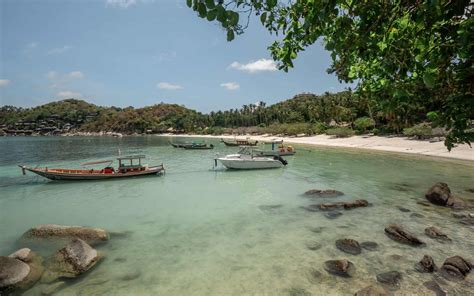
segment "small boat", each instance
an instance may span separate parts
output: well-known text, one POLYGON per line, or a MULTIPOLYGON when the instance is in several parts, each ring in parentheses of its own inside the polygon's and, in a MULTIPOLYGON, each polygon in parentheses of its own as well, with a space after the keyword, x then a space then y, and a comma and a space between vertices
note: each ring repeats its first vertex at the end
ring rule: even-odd
POLYGON ((165 171, 163 164, 155 166, 142 165, 140 161, 146 157, 143 155, 134 155, 132 156, 126 156, 117 158, 119 164, 116 170, 109 165, 114 161, 112 160, 106 160, 86 163, 82 164, 84 166, 108 163, 104 168, 99 170, 93 169, 78 169, 46 168, 33 168, 19 165, 24 175, 29 171, 46 178, 53 180, 98 180, 122 178, 149 175, 158 175, 164 173, 165 171), (138 160, 138 164, 133 162, 138 160))
POLYGON ((215 159, 215 164, 217 167, 217 161, 219 161, 226 167, 230 169, 260 169, 279 168, 287 165, 287 161, 280 156, 267 157, 259 156, 254 154, 250 147, 245 146, 236 154, 231 154, 224 157, 218 158, 215 159))
POLYGON ((250 141, 249 139, 243 140, 236 139, 232 140, 227 140, 221 139, 222 142, 227 146, 256 146, 258 143, 258 141, 250 141))
POLYGON ((214 145, 213 144, 207 145, 208 144, 200 145, 195 145, 191 144, 189 145, 185 145, 181 148, 183 148, 187 150, 199 150, 214 149, 214 145))
POLYGON ((196 147, 205 147, 208 146, 204 143, 194 143, 196 142, 188 143, 175 143, 169 142, 169 144, 176 148, 183 148, 191 146, 196 147))
POLYGON ((285 147, 282 140, 280 141, 271 142, 272 146, 272 150, 254 150, 255 155, 266 156, 291 156, 295 154, 296 153, 295 149, 291 146, 289 145, 285 147), (275 147, 275 144, 281 144, 277 146, 279 147, 275 147))

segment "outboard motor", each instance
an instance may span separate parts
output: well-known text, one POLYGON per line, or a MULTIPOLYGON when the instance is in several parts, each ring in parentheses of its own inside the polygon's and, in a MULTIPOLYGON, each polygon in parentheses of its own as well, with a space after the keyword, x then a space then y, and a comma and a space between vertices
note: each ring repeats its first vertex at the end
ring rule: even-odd
POLYGON ((274 160, 279 160, 282 164, 286 166, 288 163, 287 161, 280 156, 278 155, 279 156, 274 156, 274 160))

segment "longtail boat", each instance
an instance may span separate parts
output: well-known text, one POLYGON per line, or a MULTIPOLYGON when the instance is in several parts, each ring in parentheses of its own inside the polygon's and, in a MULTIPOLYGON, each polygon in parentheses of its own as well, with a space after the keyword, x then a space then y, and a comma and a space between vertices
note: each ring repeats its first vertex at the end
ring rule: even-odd
POLYGON ((185 145, 181 148, 183 148, 187 150, 199 150, 214 149, 214 145, 213 144, 207 145, 206 144, 202 145, 195 145, 191 144, 189 145, 185 145))
POLYGON ((232 140, 227 140, 221 139, 222 142, 227 146, 256 146, 258 143, 258 141, 243 140, 236 139, 232 140))
POLYGON ((117 170, 110 166, 113 160, 106 160, 84 163, 83 166, 107 163, 109 164, 100 170, 94 169, 73 169, 51 168, 46 167, 44 168, 33 168, 19 165, 24 175, 29 171, 46 178, 53 180, 99 180, 120 178, 150 175, 158 175, 164 173, 165 171, 163 164, 155 166, 142 165, 141 160, 146 157, 143 155, 134 155, 130 156, 126 156, 117 158, 119 164, 117 170))
POLYGON ((169 142, 169 144, 173 146, 175 148, 185 148, 190 146, 195 147, 205 147, 208 146, 204 143, 194 143, 196 142, 190 143, 175 143, 169 142))

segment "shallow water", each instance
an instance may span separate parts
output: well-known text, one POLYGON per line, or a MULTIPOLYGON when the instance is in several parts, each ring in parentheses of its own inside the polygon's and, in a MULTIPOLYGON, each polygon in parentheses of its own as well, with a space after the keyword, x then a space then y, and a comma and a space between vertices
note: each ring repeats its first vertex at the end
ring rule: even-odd
MULTIPOLYGON (((102 138, 62 137, 0 138, 0 254, 6 255, 13 251, 21 234, 32 226, 48 223, 93 226, 126 233, 125 237, 113 239, 98 249, 105 254, 104 260, 89 273, 60 290, 57 295, 328 295, 351 295, 374 281, 377 273, 393 270, 403 272, 401 287, 393 295, 433 295, 421 283, 432 279, 433 275, 416 273, 412 266, 426 254, 432 255, 439 267, 448 256, 459 255, 471 259, 474 248, 473 228, 461 225, 448 209, 417 204, 431 185, 439 181, 447 182, 454 193, 468 200, 474 200, 474 194, 465 190, 474 187, 474 165, 467 163, 402 155, 302 146, 296 146, 297 155, 288 158, 290 164, 284 169, 256 171, 240 171, 212 170, 214 156, 235 153, 235 148, 225 147, 216 140, 205 140, 217 146, 215 150, 191 151, 174 148, 167 144, 169 138, 149 136, 145 137, 102 138), (22 176, 17 164, 38 165, 52 167, 80 167, 80 163, 116 156, 119 148, 122 154, 147 154, 149 164, 165 163, 166 175, 112 181, 72 182, 49 181, 31 174, 22 176), (346 211, 336 219, 327 219, 322 212, 308 212, 300 207, 320 202, 353 199, 365 198, 374 206, 346 211), (426 248, 416 248, 400 244, 385 237, 384 226, 397 222, 426 242, 426 248), (353 238, 359 241, 375 241, 380 245, 377 251, 364 251, 359 255, 350 255, 337 250, 333 242, 341 238, 353 238), (330 275, 323 270, 324 260, 347 258, 356 266, 355 277, 347 279, 330 275), (346 195, 337 198, 313 199, 302 196, 305 191, 314 188, 322 189, 331 188, 343 191, 346 195), (453 239, 453 243, 441 243, 424 236, 423 229, 429 226, 438 226, 453 239), (307 249, 310 244, 321 244, 318 250, 307 249), (401 212, 397 206, 408 208, 412 212, 401 212), (414 213, 423 214, 422 218, 410 217, 414 213)), ((467 283, 447 283, 442 286, 455 295, 463 295, 472 288, 467 283)), ((33 288, 27 295, 36 295, 40 292, 33 288)))

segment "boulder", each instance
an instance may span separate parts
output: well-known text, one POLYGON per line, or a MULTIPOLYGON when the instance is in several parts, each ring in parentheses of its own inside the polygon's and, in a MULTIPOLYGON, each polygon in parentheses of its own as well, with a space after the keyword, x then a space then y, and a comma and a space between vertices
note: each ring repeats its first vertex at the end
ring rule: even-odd
POLYGON ((446 278, 455 280, 464 279, 466 275, 470 273, 473 267, 472 263, 459 256, 454 256, 446 259, 443 264, 441 268, 441 272, 446 278))
POLYGON ((462 225, 474 226, 474 218, 472 217, 466 217, 468 218, 464 218, 459 221, 459 223, 464 224, 462 225))
POLYGON ((17 259, 26 263, 30 262, 32 259, 34 255, 30 248, 22 248, 9 255, 8 257, 17 259))
POLYGON ((352 239, 340 239, 336 241, 335 244, 338 249, 342 251, 353 255, 357 255, 361 253, 361 247, 359 243, 356 240, 352 239))
POLYGON ((424 242, 419 239, 415 236, 407 231, 404 230, 401 226, 394 224, 392 224, 385 228, 385 232, 388 237, 398 242, 406 244, 415 246, 419 246, 424 245, 424 242))
POLYGON ((437 267, 432 257, 427 255, 423 255, 425 256, 415 265, 415 269, 420 272, 429 273, 433 273, 431 272, 437 271, 437 267))
POLYGON ((64 277, 69 278, 74 278, 92 268, 101 258, 100 254, 83 240, 75 238, 63 248, 57 251, 53 256, 48 268, 48 274, 44 281, 45 282, 51 282, 56 279, 64 277))
POLYGON ((335 197, 344 195, 344 193, 343 192, 332 189, 321 190, 319 189, 312 189, 305 192, 305 195, 312 196, 323 197, 335 197))
POLYGON ((464 201, 452 195, 451 191, 449 187, 446 183, 440 183, 442 182, 434 184, 425 194, 426 199, 432 203, 437 205, 451 207, 455 209, 463 209, 466 205, 464 201))
POLYGON ((439 285, 438 283, 433 280, 425 282, 422 284, 428 289, 434 292, 436 296, 446 296, 447 294, 447 292, 442 289, 439 285))
POLYGON ((391 295, 382 287, 377 285, 370 285, 360 290, 353 295, 356 296, 387 296, 391 295))
POLYGON ((105 230, 98 228, 93 228, 77 226, 67 226, 51 224, 45 224, 32 228, 23 234, 22 239, 65 239, 70 240, 76 238, 78 238, 92 245, 105 242, 109 239, 109 235, 105 230))
POLYGON ((366 207, 369 205, 368 201, 361 199, 358 200, 343 202, 325 203, 317 205, 313 205, 311 206, 316 207, 322 210, 326 210, 343 209, 347 210, 359 207, 366 207))
POLYGON ((385 285, 391 290, 396 290, 400 288, 400 281, 402 280, 402 276, 400 272, 396 271, 390 271, 388 272, 382 273, 377 275, 376 277, 378 282, 379 282, 385 285))
POLYGON ((370 251, 374 251, 378 249, 378 244, 375 242, 369 241, 365 241, 367 242, 363 242, 359 245, 364 249, 370 251))
POLYGON ((328 273, 339 276, 344 277, 350 277, 354 275, 355 269, 353 263, 345 259, 340 259, 342 260, 329 260, 324 263, 324 268, 328 273))
POLYGON ((426 235, 434 239, 436 239, 442 241, 451 241, 451 239, 439 229, 433 226, 429 227, 427 227, 424 231, 426 235))
MULTIPOLYGON (((27 276, 20 283, 16 284, 11 288, 17 289, 15 288, 22 289, 26 289, 34 285, 41 277, 44 271, 43 263, 43 259, 31 250, 27 248, 23 248, 9 255, 7 258, 19 261, 24 264, 28 267, 28 271, 27 276)), ((0 272, 0 282, 2 278, 2 272, 0 272)), ((2 268, 2 264, 0 262, 0 269, 2 268)))
POLYGON ((2 292, 7 292, 18 288, 22 288, 27 280, 29 274, 31 270, 29 266, 25 263, 20 260, 10 257, 0 256, 0 295, 2 295, 2 292))
POLYGON ((410 210, 404 207, 398 206, 397 208, 402 212, 410 212, 410 210))

